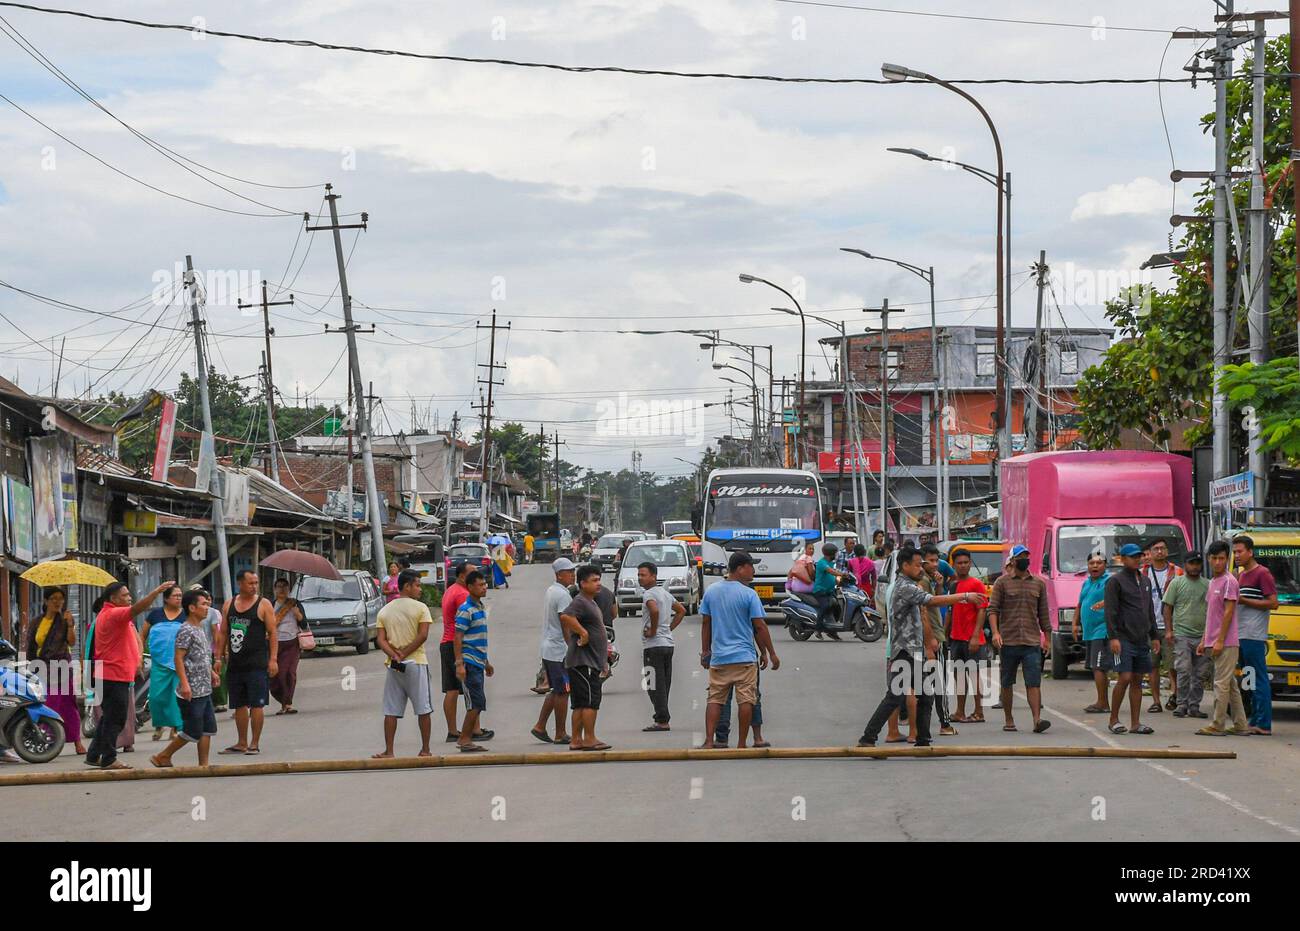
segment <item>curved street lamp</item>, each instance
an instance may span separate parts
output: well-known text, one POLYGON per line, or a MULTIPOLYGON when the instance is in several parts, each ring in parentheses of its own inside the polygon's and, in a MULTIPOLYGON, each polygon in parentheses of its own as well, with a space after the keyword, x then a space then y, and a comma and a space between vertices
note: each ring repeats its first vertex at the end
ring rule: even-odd
MULTIPOLYGON (((896 64, 884 63, 881 67, 882 77, 895 82, 922 81, 944 87, 972 104, 984 119, 991 133, 996 153, 996 172, 994 182, 998 190, 997 207, 996 257, 997 275, 996 283, 997 305, 996 351, 996 395, 995 404, 1000 460, 1010 456, 1009 412, 1005 404, 1004 369, 1003 362, 1005 346, 1006 294, 1004 279, 1004 199, 1006 192, 1004 185, 1005 172, 1003 153, 999 135, 988 111, 971 95, 959 87, 930 74, 896 64)), ((937 160, 917 150, 897 150, 930 160, 937 160)), ((980 175, 980 170, 953 162, 980 175)))
MULTIPOLYGON (((806 375, 806 323, 802 306, 798 300, 787 290, 768 280, 743 273, 738 276, 741 283, 759 283, 764 284, 784 294, 797 307, 801 322, 800 369, 798 408, 796 422, 798 434, 798 442, 795 450, 803 449, 806 454, 804 425, 804 399, 806 375)), ((799 467, 797 461, 794 466, 799 467)))

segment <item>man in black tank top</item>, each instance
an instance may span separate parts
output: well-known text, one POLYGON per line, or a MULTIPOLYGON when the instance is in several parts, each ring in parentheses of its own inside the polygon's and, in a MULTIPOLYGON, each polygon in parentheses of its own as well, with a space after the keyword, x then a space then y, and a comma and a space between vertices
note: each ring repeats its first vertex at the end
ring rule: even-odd
POLYGON ((268 702, 270 678, 277 674, 277 649, 276 620, 270 602, 259 595, 259 579, 256 571, 245 569, 237 574, 238 593, 235 598, 227 600, 223 609, 223 623, 216 648, 217 670, 224 666, 230 707, 234 708, 238 739, 235 744, 220 751, 224 754, 257 754, 264 721, 264 708, 268 702), (250 717, 252 722, 252 740, 247 740, 250 717))

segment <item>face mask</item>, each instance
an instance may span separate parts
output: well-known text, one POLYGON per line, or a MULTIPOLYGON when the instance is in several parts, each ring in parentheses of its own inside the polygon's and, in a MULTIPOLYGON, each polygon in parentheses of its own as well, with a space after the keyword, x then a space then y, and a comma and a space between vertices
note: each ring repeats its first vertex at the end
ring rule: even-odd
POLYGON ((1014 563, 1015 567, 1018 571, 1025 571, 1028 569, 1030 561, 1028 557, 1021 556, 1017 558, 1014 563))

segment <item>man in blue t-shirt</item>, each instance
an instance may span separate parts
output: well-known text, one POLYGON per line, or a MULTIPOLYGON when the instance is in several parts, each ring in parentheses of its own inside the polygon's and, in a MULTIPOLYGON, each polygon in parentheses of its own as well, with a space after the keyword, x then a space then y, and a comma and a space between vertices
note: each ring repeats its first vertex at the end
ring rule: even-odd
POLYGON ((753 558, 744 551, 731 554, 727 579, 714 584, 706 591, 700 607, 702 648, 700 664, 709 670, 708 699, 703 749, 713 749, 715 731, 729 692, 734 688, 738 707, 738 747, 745 748, 757 696, 758 668, 779 669, 780 664, 767 629, 765 613, 761 601, 750 585, 754 575, 753 558))
POLYGON ((1086 666, 1092 670, 1095 686, 1097 690, 1097 700, 1083 710, 1088 713, 1109 713, 1107 673, 1114 665, 1109 646, 1104 609, 1104 594, 1107 578, 1105 557, 1100 553, 1092 553, 1088 560, 1088 575, 1082 585, 1073 623, 1073 634, 1076 640, 1083 639, 1086 647, 1086 666))
MULTIPOLYGON (((818 602, 818 611, 816 621, 817 639, 823 639, 824 617, 834 603, 834 596, 840 579, 852 576, 836 568, 837 547, 831 543, 825 543, 822 548, 823 558, 816 562, 812 593, 818 602)), ((832 639, 839 640, 837 632, 826 632, 832 639)))

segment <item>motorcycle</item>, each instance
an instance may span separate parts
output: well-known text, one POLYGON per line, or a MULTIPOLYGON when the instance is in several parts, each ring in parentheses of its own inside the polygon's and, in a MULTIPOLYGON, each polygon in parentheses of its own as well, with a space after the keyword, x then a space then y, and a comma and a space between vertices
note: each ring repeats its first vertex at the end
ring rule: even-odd
MULTIPOLYGON (((866 592, 850 582, 844 580, 837 588, 832 606, 828 610, 821 629, 827 632, 851 632, 864 642, 875 642, 884 634, 884 620, 871 603, 866 592)), ((817 619, 819 608, 817 597, 810 594, 789 593, 787 597, 779 606, 791 637, 798 641, 806 641, 818 630, 817 619)))
MULTIPOLYGON (((66 741, 64 722, 60 715, 44 704, 44 686, 36 675, 28 672, 16 664, 0 665, 0 749, 13 749, 22 760, 31 763, 46 763, 56 758, 62 750, 66 741)), ((0 638, 0 661, 14 660, 18 654, 13 645, 0 638)))
POLYGON ((579 563, 590 563, 592 556, 592 548, 591 544, 584 544, 579 551, 579 563))

